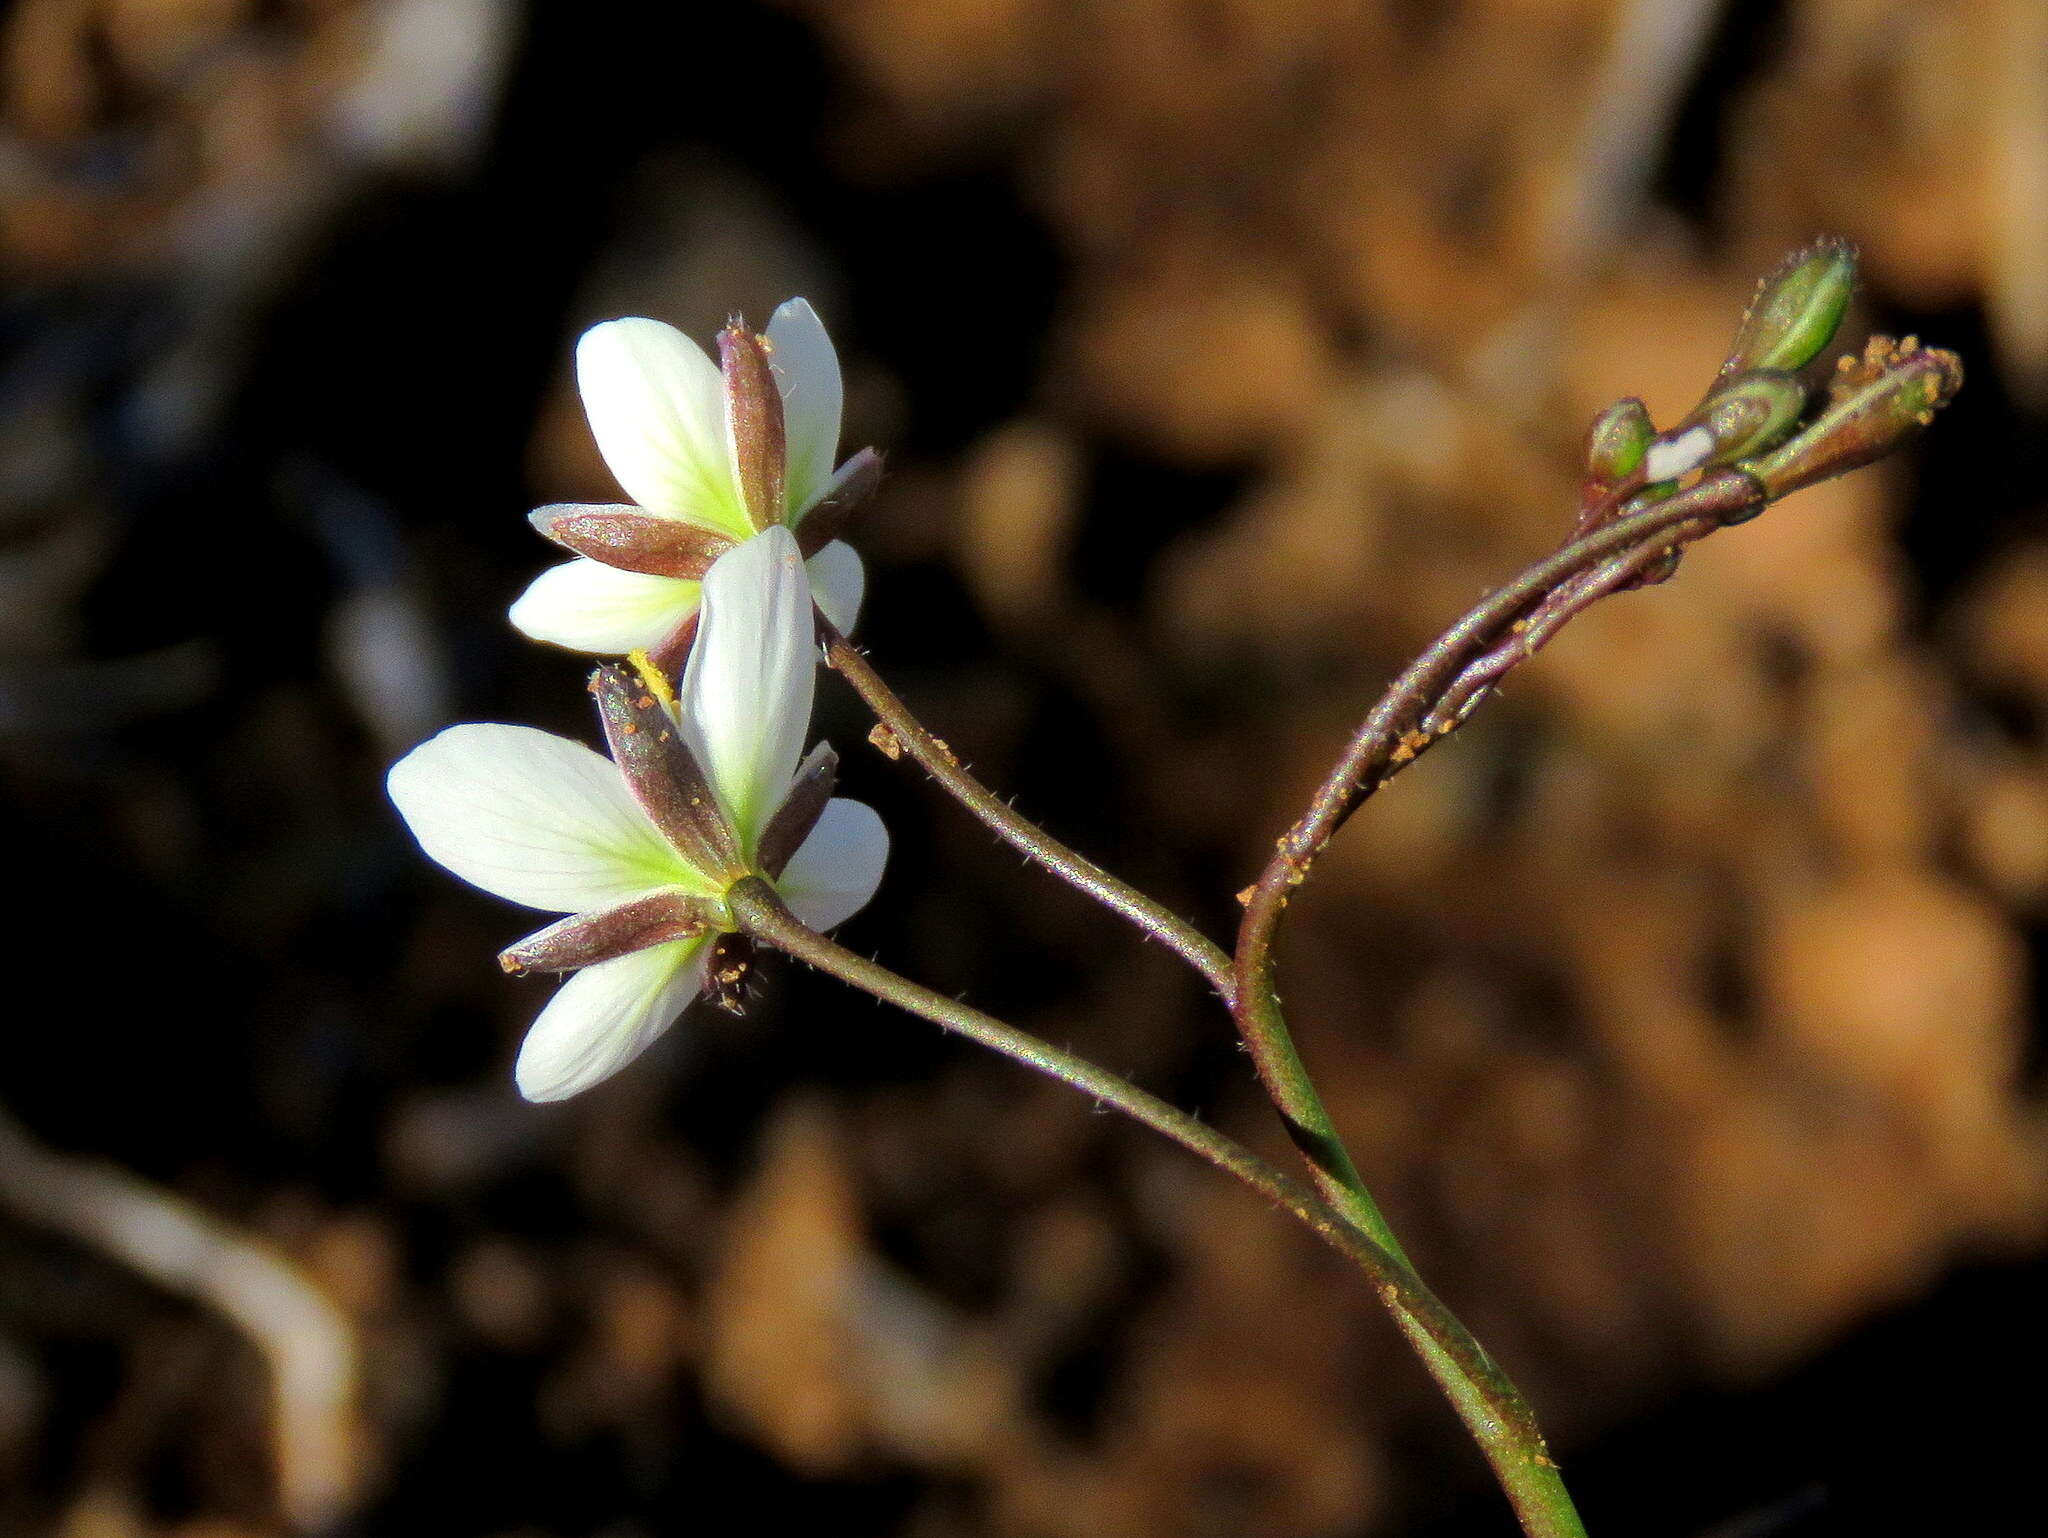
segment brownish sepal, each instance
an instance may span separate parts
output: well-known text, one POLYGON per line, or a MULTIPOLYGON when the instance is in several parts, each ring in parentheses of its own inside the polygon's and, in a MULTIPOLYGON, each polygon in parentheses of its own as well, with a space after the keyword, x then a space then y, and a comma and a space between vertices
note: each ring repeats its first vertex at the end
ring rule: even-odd
POLYGON ((645 653, 649 662, 672 684, 680 683, 701 622, 701 608, 694 608, 667 637, 645 653))
POLYGON ((625 668, 608 664, 594 671, 590 684, 610 750, 636 801, 685 860, 713 882, 736 880, 746 869, 732 828, 666 705, 625 668))
POLYGON ((603 910, 571 916, 528 936, 500 953, 498 961, 506 973, 517 976, 533 971, 560 972, 593 965, 662 943, 703 934, 710 926, 697 901, 678 893, 657 893, 603 910))
POLYGON ((836 788, 837 754, 825 742, 816 745, 799 768, 789 792, 763 832, 756 854, 756 866, 772 879, 780 877, 788 863, 815 826, 836 788))
POLYGON ((803 514, 794 531, 803 554, 808 558, 842 533, 852 513, 873 496, 882 479, 883 467, 880 455, 873 448, 864 448, 850 458, 840 469, 835 487, 803 514))
POLYGON ((704 996, 718 1007, 738 1016, 744 1012, 748 984, 754 967, 757 951, 755 943, 749 936, 734 932, 718 935, 704 959, 704 996))
POLYGON ((718 341, 725 384, 726 410, 742 492, 751 525, 757 532, 783 521, 786 441, 783 405, 770 363, 768 343, 736 318, 719 333, 718 341))
POLYGON ((734 545, 731 537, 671 518, 661 517, 631 505, 554 504, 529 513, 529 521, 545 537, 573 553, 621 570, 672 578, 700 580, 713 562, 734 545))

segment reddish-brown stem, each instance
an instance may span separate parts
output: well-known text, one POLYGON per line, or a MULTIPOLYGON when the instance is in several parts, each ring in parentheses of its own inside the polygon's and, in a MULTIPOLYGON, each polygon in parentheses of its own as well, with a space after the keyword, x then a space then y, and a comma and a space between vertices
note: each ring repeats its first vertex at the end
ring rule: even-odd
MULTIPOLYGON (((1420 730, 1472 665, 1500 643, 1508 629, 1584 576, 1610 563, 1617 584, 1635 577, 1634 553, 1664 550, 1696 529, 1744 514, 1761 496, 1748 476, 1729 472, 1643 510, 1600 523, 1489 596, 1438 638, 1386 691, 1312 799, 1309 809, 1280 842, 1258 881, 1249 889, 1234 962, 1237 987, 1228 997, 1235 1021, 1263 1085, 1326 1198, 1387 1251, 1402 1257, 1401 1247, 1358 1173, 1291 1037, 1273 982, 1272 938, 1291 891, 1305 876, 1311 861, 1365 796, 1464 719, 1461 713, 1428 737, 1420 730)), ((1476 680, 1480 690, 1499 680, 1497 671, 1476 680)), ((1522 652, 1514 646, 1505 653, 1509 666, 1522 652)), ((1558 624, 1584 606, 1566 606, 1558 624)))
POLYGON ((1052 837, 987 788, 910 711, 854 645, 821 617, 819 624, 828 664, 846 679, 879 722, 890 747, 907 755, 972 815, 1026 857, 1122 917, 1179 955, 1229 1003, 1234 980, 1229 957, 1211 940, 1178 915, 1052 837))

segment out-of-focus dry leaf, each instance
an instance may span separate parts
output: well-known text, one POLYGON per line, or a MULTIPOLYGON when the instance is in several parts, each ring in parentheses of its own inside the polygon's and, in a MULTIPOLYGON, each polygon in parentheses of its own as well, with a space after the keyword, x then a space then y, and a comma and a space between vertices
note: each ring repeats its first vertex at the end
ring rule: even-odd
POLYGON ((2018 906, 2037 907, 2048 898, 2048 775, 2032 766, 2012 765, 1992 771, 1970 789, 1964 829, 1972 861, 2003 899, 2018 906))
MULTIPOLYGON (((2016 942, 1987 907, 1955 888, 1923 877, 1877 871, 1784 904, 1763 945, 1766 1019, 1784 1042, 1846 1091, 1933 1117, 1972 1116, 1995 1104, 2016 1070, 2011 1022, 2016 1009, 2021 957, 2016 942)), ((1931 1127, 1936 1146, 1970 1141, 1976 1130, 1965 1122, 1931 1127)))
POLYGON ((1984 578, 1961 614, 1961 634, 1972 664, 1992 682, 2024 693, 2028 698, 2048 705, 2048 545, 2029 543, 2017 548, 1984 578))
POLYGON ((794 1466, 818 1475, 855 1469, 882 1450, 928 1462, 978 1461, 1003 1445, 1013 1389, 1003 1363, 939 1303, 887 1268, 867 1247, 843 1132, 823 1106, 798 1103, 784 1111, 768 1136, 764 1164, 735 1209, 733 1231, 708 1296, 709 1349, 705 1385, 724 1410, 794 1466))
POLYGON ((1014 625, 1044 612, 1065 582, 1059 569, 1078 509, 1080 467, 1073 443, 1043 424, 1017 423, 981 444, 964 470, 961 489, 964 521, 960 552, 979 601, 993 615, 1014 625))
POLYGON ((1096 293, 1083 302, 1070 330, 1076 373, 1096 414, 1121 432, 1195 463, 1225 462, 1258 454, 1287 439, 1310 417, 1333 382, 1327 339, 1304 299, 1283 274, 1204 244, 1169 249, 1164 261, 1134 282, 1096 293))

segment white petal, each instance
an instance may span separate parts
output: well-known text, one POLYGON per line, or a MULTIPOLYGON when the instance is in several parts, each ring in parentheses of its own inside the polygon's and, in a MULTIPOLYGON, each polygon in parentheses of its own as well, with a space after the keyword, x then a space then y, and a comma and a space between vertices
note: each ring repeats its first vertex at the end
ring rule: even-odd
POLYGON ((775 525, 720 556, 703 580, 701 625, 686 668, 679 700, 683 729, 750 857, 762 828, 784 798, 797 766, 809 726, 816 671, 813 601, 800 551, 787 527, 775 525))
POLYGON ((465 880, 512 902, 565 913, 609 905, 689 878, 676 855, 631 797, 616 765, 581 744, 521 725, 467 724, 448 728, 401 759, 387 774, 388 792, 425 853, 465 880))
POLYGON ((617 654, 653 648, 668 638, 698 605, 699 582, 625 571, 582 557, 545 570, 513 605, 508 615, 513 625, 531 638, 583 652, 617 654))
POLYGON ((880 882, 889 847, 888 833, 879 815, 866 804, 843 798, 831 800, 775 885, 794 913, 813 929, 821 931, 834 927, 868 904, 880 882))
POLYGON ((856 551, 847 542, 835 540, 824 546, 806 564, 813 595, 819 608, 834 627, 843 633, 851 631, 857 619, 864 593, 864 567, 856 551))
POLYGON ((577 346, 578 384, 590 425, 605 460, 630 498, 651 512, 680 518, 744 538, 749 528, 731 465, 721 371, 701 348, 675 328, 651 319, 631 318, 605 322, 584 333, 577 346))
POLYGON ((527 1034, 516 1062, 515 1077, 520 1092, 531 1101, 558 1101, 585 1090, 623 1068, 672 1025, 700 988, 700 968, 693 964, 706 939, 701 937, 665 943, 581 969, 559 988, 527 1034))
POLYGON ((806 300, 795 297, 777 308, 766 330, 772 364, 784 404, 786 447, 785 500, 792 522, 823 494, 832 475, 841 431, 843 383, 837 354, 819 318, 806 300))

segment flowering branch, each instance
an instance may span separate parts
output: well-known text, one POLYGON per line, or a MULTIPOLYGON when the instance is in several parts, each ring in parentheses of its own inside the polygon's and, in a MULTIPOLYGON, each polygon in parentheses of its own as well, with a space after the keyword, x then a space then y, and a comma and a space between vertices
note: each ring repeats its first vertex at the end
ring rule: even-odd
POLYGON ((749 877, 727 890, 725 902, 743 932, 876 997, 1048 1075, 1131 1117, 1245 1183, 1360 1268, 1487 1458, 1529 1538, 1584 1538, 1584 1529, 1529 1407, 1518 1389, 1450 1310, 1433 1295, 1398 1254, 1361 1231, 1346 1216, 1234 1140, 1123 1078, 954 999, 935 993, 837 944, 804 924, 765 881, 749 877))
POLYGON ((1226 997, 1263 1083, 1326 1198, 1393 1254, 1400 1250, 1354 1167, 1292 1041, 1274 985, 1273 939, 1292 891, 1349 816, 1379 787, 1460 726, 1513 668, 1528 660, 1572 619, 1606 596, 1672 576, 1684 547, 1719 528, 1746 521, 1791 491, 1872 462, 1925 426, 1961 385, 1960 365, 1952 354, 1882 338, 1840 362, 1816 414, 1801 423, 1816 401, 1797 375, 1827 347, 1846 309, 1854 281, 1854 253, 1837 241, 1822 241, 1794 255, 1760 285, 1727 358, 1699 406, 1672 429, 1658 435, 1640 401, 1624 400, 1601 415, 1589 434, 1582 510, 1571 540, 1479 603, 1426 649, 1384 693, 1242 899, 1245 905, 1233 961, 1237 987, 1226 997))
POLYGON ((1236 989, 1230 956, 1187 921, 1055 839, 983 785, 909 710, 854 644, 821 615, 820 630, 828 664, 845 678, 876 718, 890 747, 907 754, 944 790, 1000 838, 1031 860, 1124 918, 1183 958, 1229 1003, 1236 989))

